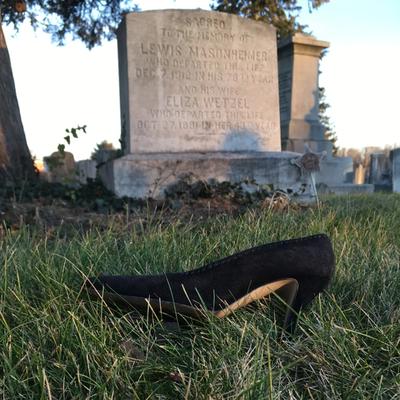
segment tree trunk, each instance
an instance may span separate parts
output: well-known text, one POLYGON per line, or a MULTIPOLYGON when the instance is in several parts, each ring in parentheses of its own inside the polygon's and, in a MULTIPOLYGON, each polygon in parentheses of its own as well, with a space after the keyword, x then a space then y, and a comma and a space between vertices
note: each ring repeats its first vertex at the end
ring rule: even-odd
POLYGON ((0 182, 9 181, 9 180, 16 181, 24 179, 31 179, 35 176, 32 159, 27 144, 21 118, 12 71, 10 58, 0 20, 0 182))

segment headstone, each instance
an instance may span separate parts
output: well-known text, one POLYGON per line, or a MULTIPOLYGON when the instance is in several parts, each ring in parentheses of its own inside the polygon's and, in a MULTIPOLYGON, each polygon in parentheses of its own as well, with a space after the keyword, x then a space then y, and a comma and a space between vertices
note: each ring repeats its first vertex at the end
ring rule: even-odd
POLYGON ((54 182, 66 184, 74 183, 76 180, 76 173, 74 157, 72 153, 68 152, 53 152, 49 157, 45 157, 44 161, 48 178, 50 182, 54 182))
POLYGON ((320 41, 309 35, 297 33, 294 36, 281 40, 278 47, 279 67, 279 84, 282 148, 286 150, 302 152, 305 144, 315 151, 327 151, 328 157, 332 154, 332 144, 324 138, 325 129, 319 119, 319 87, 318 83, 320 55, 323 50, 329 47, 329 42, 320 41))
POLYGON ((165 10, 126 14, 118 32, 118 42, 122 124, 125 136, 125 154, 161 153, 170 152, 252 151, 281 151, 280 136, 276 32, 273 27, 229 14, 197 10, 165 10))
POLYGON ((92 160, 82 160, 77 162, 76 163, 76 172, 77 178, 80 183, 85 184, 87 183, 88 179, 90 179, 94 180, 96 177, 97 170, 96 166, 96 161, 92 160))
POLYGON ((398 193, 400 193, 400 148, 399 148, 392 150, 391 154, 392 162, 392 184, 393 192, 398 193))
POLYGON ((281 152, 276 29, 263 23, 224 13, 198 10, 165 10, 127 14, 118 31, 118 40, 123 156, 98 167, 100 176, 107 187, 119 196, 140 197, 163 197, 164 191, 185 175, 189 175, 195 180, 209 180, 240 182, 253 179, 260 184, 268 183, 286 190, 299 182, 299 169, 289 163, 294 154, 281 152))
POLYGON ((370 156, 370 164, 369 183, 373 184, 376 190, 391 190, 392 182, 392 168, 391 164, 390 159, 387 154, 381 153, 372 153, 370 156))

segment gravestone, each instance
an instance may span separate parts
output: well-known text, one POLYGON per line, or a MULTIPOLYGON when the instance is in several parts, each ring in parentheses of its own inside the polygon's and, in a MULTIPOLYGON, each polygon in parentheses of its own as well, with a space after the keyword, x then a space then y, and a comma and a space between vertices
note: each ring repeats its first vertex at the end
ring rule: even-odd
POLYGON ((96 161, 87 159, 89 160, 85 160, 77 161, 76 164, 76 173, 78 181, 82 184, 86 184, 88 181, 88 179, 92 179, 92 180, 96 179, 97 169, 96 167, 97 165, 96 161))
POLYGON ((391 154, 392 162, 392 186, 393 192, 398 193, 400 193, 400 148, 399 148, 392 150, 391 154))
POLYGON ((48 157, 44 158, 45 167, 47 174, 48 179, 50 182, 57 183, 69 184, 74 183, 76 179, 76 175, 75 162, 73 154, 69 152, 65 152, 61 153, 58 151, 53 153, 48 157))
POLYGON ((197 180, 240 181, 248 179, 285 188, 299 183, 299 170, 289 163, 294 154, 281 151, 276 30, 266 24, 229 14, 198 10, 162 10, 127 14, 118 30, 118 43, 123 156, 107 163, 99 168, 99 173, 106 186, 120 196, 139 197, 162 197, 165 189, 187 173, 197 180))
POLYGON ((227 14, 204 11, 184 11, 169 10, 127 14, 118 30, 118 46, 120 65, 121 112, 125 130, 125 154, 180 152, 243 151, 281 151, 280 141, 276 36, 275 29, 264 24, 227 14))
POLYGON ((377 190, 390 191, 392 184, 392 167, 390 159, 387 154, 381 153, 372 153, 370 156, 370 162, 369 183, 374 185, 376 191, 377 190))

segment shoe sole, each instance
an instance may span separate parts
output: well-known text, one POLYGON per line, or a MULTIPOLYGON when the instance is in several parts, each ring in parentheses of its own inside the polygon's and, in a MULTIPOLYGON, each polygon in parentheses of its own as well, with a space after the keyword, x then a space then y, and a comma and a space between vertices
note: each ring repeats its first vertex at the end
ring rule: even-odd
POLYGON ((196 319, 204 319, 209 312, 218 318, 224 318, 241 308, 245 307, 255 301, 263 299, 273 294, 277 296, 279 300, 283 302, 286 308, 284 325, 286 325, 291 313, 291 307, 296 297, 299 285, 297 279, 290 278, 272 282, 257 288, 247 294, 234 302, 226 305, 223 309, 216 311, 211 311, 204 307, 191 305, 187 305, 158 299, 133 296, 122 295, 105 291, 101 292, 93 288, 87 288, 88 293, 93 297, 97 298, 100 297, 107 303, 111 303, 118 306, 134 308, 145 313, 150 309, 156 314, 160 314, 177 317, 179 315, 196 319))

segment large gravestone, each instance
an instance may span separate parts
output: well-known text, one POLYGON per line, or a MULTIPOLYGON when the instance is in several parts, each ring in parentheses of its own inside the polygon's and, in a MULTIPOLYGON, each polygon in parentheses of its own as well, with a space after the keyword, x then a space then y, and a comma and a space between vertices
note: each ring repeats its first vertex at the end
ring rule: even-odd
POLYGON ((271 183, 284 189, 299 183, 299 170, 289 162, 294 153, 281 152, 276 31, 272 26, 229 14, 198 10, 166 10, 126 14, 118 32, 118 38, 122 139, 124 156, 106 164, 98 170, 105 184, 119 196, 142 197, 162 197, 165 189, 186 173, 200 180, 213 179, 235 181, 253 179, 260 183, 271 183))
POLYGON ((125 153, 237 151, 277 151, 281 149, 280 136, 276 34, 275 29, 267 25, 227 14, 204 11, 184 11, 169 10, 127 14, 118 32, 118 43, 120 66, 120 84, 122 120, 126 131, 125 153))

